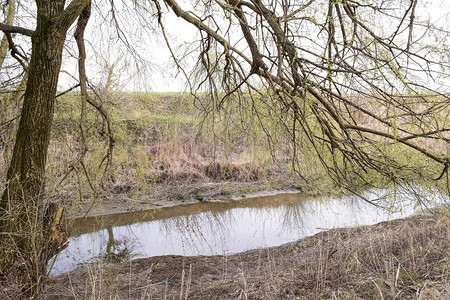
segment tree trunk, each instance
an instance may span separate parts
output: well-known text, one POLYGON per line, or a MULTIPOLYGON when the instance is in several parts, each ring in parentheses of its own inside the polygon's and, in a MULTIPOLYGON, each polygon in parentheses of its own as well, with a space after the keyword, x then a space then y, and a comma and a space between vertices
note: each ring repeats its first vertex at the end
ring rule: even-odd
MULTIPOLYGON (((44 172, 54 108, 55 97, 61 61, 62 48, 64 41, 64 36, 55 32, 51 33, 52 28, 44 25, 40 22, 32 39, 33 45, 27 86, 24 97, 24 102, 12 158, 7 175, 7 185, 0 204, 3 218, 0 224, 3 232, 11 232, 10 226, 15 226, 13 232, 20 232, 22 236, 2 236, 2 240, 7 239, 10 246, 17 242, 17 248, 23 251, 26 256, 31 255, 38 249, 42 241, 37 227, 41 226, 43 205, 42 196, 44 188, 44 172)), ((12 255, 9 255, 7 265, 11 262, 12 255)), ((0 266, 0 270, 5 267, 4 260, 0 266)))
POLYGON ((43 204, 45 169, 46 160, 54 109, 55 98, 62 57, 62 52, 67 28, 61 29, 61 24, 55 21, 64 10, 64 0, 44 1, 37 0, 37 25, 32 38, 32 52, 22 110, 11 161, 7 174, 6 186, 0 202, 0 273, 7 272, 15 261, 26 262, 21 275, 23 281, 32 285, 38 285, 45 271, 45 265, 42 261, 43 257, 43 231, 44 227, 43 204))

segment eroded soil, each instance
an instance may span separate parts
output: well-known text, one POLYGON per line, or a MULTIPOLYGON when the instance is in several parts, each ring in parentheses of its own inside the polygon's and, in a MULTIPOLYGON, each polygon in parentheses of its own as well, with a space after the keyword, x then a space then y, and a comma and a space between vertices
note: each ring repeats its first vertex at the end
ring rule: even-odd
POLYGON ((145 193, 141 193, 135 190, 136 186, 120 185, 114 185, 109 187, 103 191, 96 200, 86 199, 81 200, 77 199, 63 201, 55 200, 69 209, 69 218, 75 218, 85 216, 94 216, 152 209, 195 203, 203 201, 225 201, 236 200, 248 197, 266 196, 290 192, 299 192, 300 188, 288 181, 284 182, 269 183, 265 182, 221 182, 201 183, 184 185, 166 184, 159 184, 145 193))

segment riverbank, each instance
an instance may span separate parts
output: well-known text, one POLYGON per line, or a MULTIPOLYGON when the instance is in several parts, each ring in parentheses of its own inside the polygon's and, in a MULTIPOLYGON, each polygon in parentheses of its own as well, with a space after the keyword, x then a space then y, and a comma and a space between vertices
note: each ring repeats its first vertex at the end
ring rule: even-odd
POLYGON ((120 265, 92 266, 49 279, 45 292, 45 299, 301 299, 326 298, 353 299, 384 299, 389 298, 446 299, 450 297, 449 265, 450 231, 448 219, 421 215, 367 226, 329 230, 301 240, 278 247, 251 251, 229 256, 202 256, 198 257, 166 256, 139 259, 120 265))
POLYGON ((183 184, 157 184, 144 195, 141 193, 135 193, 135 186, 125 185, 113 185, 107 189, 103 190, 101 194, 93 201, 86 199, 84 201, 69 199, 58 202, 68 208, 68 216, 72 219, 87 216, 95 216, 156 209, 200 202, 223 201, 229 201, 242 199, 250 197, 268 196, 283 193, 288 193, 305 192, 291 180, 287 179, 282 181, 259 181, 239 182, 229 181, 183 184))

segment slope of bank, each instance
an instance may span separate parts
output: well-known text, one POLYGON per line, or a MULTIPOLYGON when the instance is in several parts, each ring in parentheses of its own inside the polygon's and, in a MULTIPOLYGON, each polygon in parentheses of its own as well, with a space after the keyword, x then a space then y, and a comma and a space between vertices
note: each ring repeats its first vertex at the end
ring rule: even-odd
POLYGON ((403 299, 407 298, 428 299, 448 299, 450 295, 449 268, 450 229, 448 217, 435 217, 419 215, 403 219, 380 223, 375 225, 329 230, 301 240, 278 247, 258 250, 227 256, 207 256, 197 257, 165 256, 134 260, 119 266, 92 266, 50 279, 46 289, 46 299, 214 299, 301 299, 324 298, 357 299, 403 299))

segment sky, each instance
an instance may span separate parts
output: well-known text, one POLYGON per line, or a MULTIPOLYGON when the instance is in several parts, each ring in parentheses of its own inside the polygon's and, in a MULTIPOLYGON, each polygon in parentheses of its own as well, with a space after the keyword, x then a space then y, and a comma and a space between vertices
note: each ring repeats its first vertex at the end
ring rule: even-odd
MULTIPOLYGON (((141 64, 133 64, 132 55, 124 49, 117 37, 103 42, 101 46, 96 42, 89 43, 100 35, 106 36, 109 32, 100 32, 104 26, 100 27, 98 12, 94 15, 97 20, 90 20, 86 35, 88 56, 88 75, 91 81, 100 85, 105 82, 106 74, 104 67, 104 57, 99 59, 97 53, 107 53, 107 46, 112 54, 109 63, 114 63, 117 57, 122 58, 115 70, 116 76, 121 75, 119 81, 119 89, 128 91, 139 90, 162 92, 174 92, 187 90, 186 81, 183 75, 178 73, 168 50, 161 37, 157 38, 159 29, 153 23, 153 28, 145 32, 132 27, 136 25, 125 20, 122 26, 132 32, 136 31, 136 37, 130 37, 138 45, 142 42, 141 48, 137 50, 147 62, 145 66, 141 64), (136 77, 130 81, 124 80, 137 71, 141 71, 140 78, 136 77)), ((184 43, 188 43, 196 39, 197 30, 194 26, 175 16, 170 10, 162 8, 165 12, 164 17, 164 23, 174 50, 184 43)), ((424 9, 418 8, 417 15, 424 19, 428 19, 450 29, 450 0, 422 0, 424 9)), ((76 48, 73 38, 69 38, 61 75, 59 85, 59 90, 64 90, 76 84, 76 80, 70 76, 77 76, 77 69, 76 48)), ((18 25, 33 29, 32 17, 23 18, 18 25)), ((17 38, 18 43, 28 53, 29 39, 25 37, 22 41, 17 38)), ((184 9, 190 10, 191 1, 182 0, 178 1, 184 9)), ((104 5, 105 9, 103 13, 108 14, 109 4, 105 6, 105 0, 96 0, 98 6, 104 5)), ((34 14, 31 7, 22 9, 21 14, 34 14)), ((116 8, 121 9, 121 1, 114 1, 116 8)), ((410 0, 397 0, 408 4, 410 0)), ((194 62, 192 58, 188 63, 192 66, 194 62)))
MULTIPOLYGON (((157 58, 156 63, 163 71, 160 77, 156 71, 151 79, 151 89, 157 92, 182 91, 186 89, 184 77, 180 74, 175 78, 176 71, 173 68, 173 63, 165 45, 159 45, 151 50, 157 58)), ((424 6, 417 6, 417 18, 424 20, 428 20, 450 30, 450 0, 425 0, 420 2, 424 6)), ((196 28, 192 25, 177 17, 172 12, 166 15, 165 25, 167 31, 173 39, 173 40, 180 44, 191 41, 196 36, 196 28)), ((183 8, 187 7, 187 3, 182 3, 183 8)), ((398 1, 410 2, 405 0, 398 1)))

